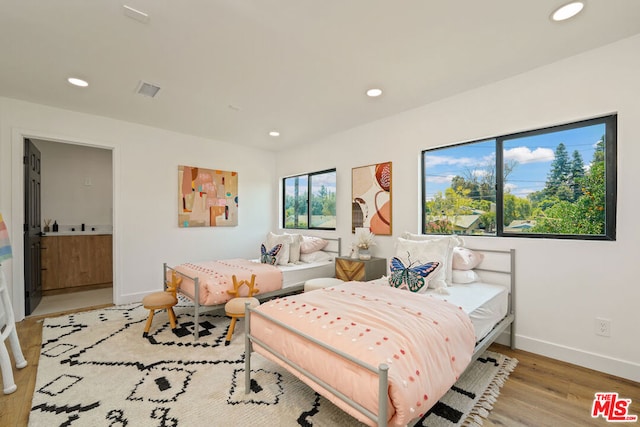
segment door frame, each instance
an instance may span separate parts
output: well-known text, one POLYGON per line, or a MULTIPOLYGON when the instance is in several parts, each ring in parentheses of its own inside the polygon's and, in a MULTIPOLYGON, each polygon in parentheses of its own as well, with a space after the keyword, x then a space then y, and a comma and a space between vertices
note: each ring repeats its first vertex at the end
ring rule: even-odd
POLYGON ((120 284, 118 256, 119 251, 118 214, 118 201, 116 197, 119 192, 119 183, 116 178, 119 174, 120 167, 119 150, 115 144, 83 138, 25 129, 12 128, 11 182, 11 221, 10 230, 12 249, 14 256, 10 263, 3 263, 2 269, 11 265, 10 269, 5 269, 5 273, 11 277, 12 287, 12 301, 16 322, 25 319, 25 299, 23 226, 24 222, 24 173, 23 169, 24 139, 38 139, 67 144, 84 146, 112 150, 112 200, 113 222, 112 231, 113 245, 112 249, 113 267, 113 297, 114 304, 118 304, 120 292, 120 284))

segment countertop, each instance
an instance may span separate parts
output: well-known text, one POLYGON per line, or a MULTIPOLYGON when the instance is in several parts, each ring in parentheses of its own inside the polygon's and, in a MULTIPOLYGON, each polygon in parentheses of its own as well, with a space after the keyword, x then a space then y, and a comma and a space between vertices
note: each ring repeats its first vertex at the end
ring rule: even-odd
POLYGON ((113 232, 109 232, 98 230, 93 231, 90 230, 86 231, 66 231, 52 232, 42 233, 42 236, 72 236, 93 235, 111 235, 113 232))

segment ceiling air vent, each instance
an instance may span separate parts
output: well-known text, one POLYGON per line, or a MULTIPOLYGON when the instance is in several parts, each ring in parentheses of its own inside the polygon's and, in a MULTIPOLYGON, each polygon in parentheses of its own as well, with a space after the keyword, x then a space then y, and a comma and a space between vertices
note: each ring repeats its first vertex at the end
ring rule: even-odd
POLYGON ((137 93, 144 96, 151 97, 151 98, 155 97, 158 92, 160 89, 160 87, 153 84, 142 81, 141 81, 137 89, 137 93))

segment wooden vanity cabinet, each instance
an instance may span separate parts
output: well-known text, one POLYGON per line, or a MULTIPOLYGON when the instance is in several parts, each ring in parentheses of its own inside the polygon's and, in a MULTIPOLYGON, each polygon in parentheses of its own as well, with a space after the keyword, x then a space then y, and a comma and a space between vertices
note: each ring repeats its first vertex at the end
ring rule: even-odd
POLYGON ((112 282, 112 235, 73 235, 71 236, 43 236, 41 245, 42 255, 42 273, 43 291, 101 284, 112 282))
POLYGON ((43 291, 58 289, 58 263, 59 265, 58 256, 58 237, 53 237, 43 236, 41 239, 41 260, 42 282, 42 287, 43 291))

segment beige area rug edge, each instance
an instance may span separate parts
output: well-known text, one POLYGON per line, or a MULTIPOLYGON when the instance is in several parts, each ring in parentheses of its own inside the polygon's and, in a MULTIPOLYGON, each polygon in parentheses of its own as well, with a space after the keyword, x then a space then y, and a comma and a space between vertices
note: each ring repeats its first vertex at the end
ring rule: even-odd
POLYGON ((505 383, 518 364, 518 360, 514 358, 508 357, 502 361, 500 369, 482 395, 478 398, 473 407, 461 425, 468 427, 477 427, 482 426, 484 421, 489 415, 500 394, 502 387, 505 383))
MULTIPOLYGON (((170 331, 166 313, 157 313, 148 340, 141 337, 148 312, 137 303, 44 320, 43 342, 29 426, 67 425, 71 426, 102 425, 187 426, 206 419, 208 425, 235 425, 256 424, 257 415, 268 424, 292 426, 325 425, 362 426, 287 372, 261 357, 252 357, 252 394, 244 395, 244 375, 242 325, 237 331, 230 346, 223 346, 229 319, 210 312, 201 317, 201 328, 207 334, 195 343, 191 334, 193 326, 192 308, 176 307, 182 336, 178 336, 170 331)), ((466 425, 481 425, 499 395, 500 389, 517 363, 514 359, 492 353, 484 353, 496 370, 478 393, 474 393, 472 408, 455 422, 432 413, 421 425, 431 427, 466 425)), ((461 394, 450 390, 441 401, 448 415, 449 401, 470 400, 465 389, 461 394), (446 398, 451 393, 458 396, 446 398)))

